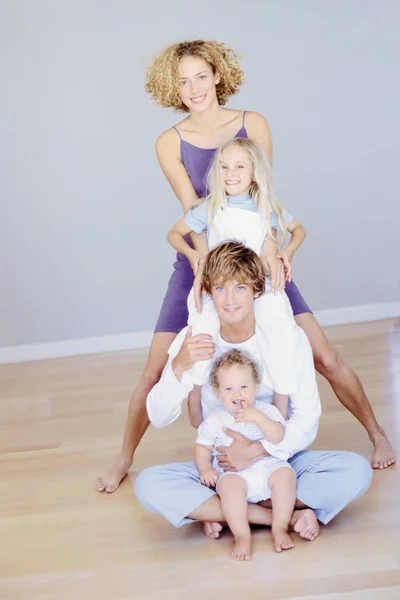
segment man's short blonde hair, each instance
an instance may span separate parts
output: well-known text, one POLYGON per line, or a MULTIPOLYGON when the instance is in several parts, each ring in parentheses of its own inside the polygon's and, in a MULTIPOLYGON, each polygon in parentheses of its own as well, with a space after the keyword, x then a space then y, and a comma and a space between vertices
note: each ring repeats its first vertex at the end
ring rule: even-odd
POLYGON ((202 277, 202 283, 204 291, 211 295, 213 286, 218 285, 225 285, 232 282, 241 283, 245 283, 253 286, 254 296, 258 297, 264 293, 266 273, 260 259, 254 251, 237 241, 229 241, 221 244, 209 252, 205 261, 202 277))
POLYGON ((219 380, 218 376, 221 370, 235 366, 247 367, 251 369, 253 379, 255 383, 260 384, 261 379, 259 369, 256 362, 251 359, 249 355, 236 349, 232 349, 224 354, 218 359, 213 364, 210 376, 210 380, 213 387, 216 390, 219 386, 219 380))

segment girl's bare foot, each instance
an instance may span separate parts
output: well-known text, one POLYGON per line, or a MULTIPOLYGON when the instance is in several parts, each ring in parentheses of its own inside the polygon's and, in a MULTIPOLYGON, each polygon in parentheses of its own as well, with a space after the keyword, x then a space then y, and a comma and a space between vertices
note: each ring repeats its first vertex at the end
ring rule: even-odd
POLYGON ((294 543, 293 542, 288 534, 286 529, 272 526, 272 532, 273 544, 275 549, 278 553, 283 551, 288 550, 294 547, 294 543))
POLYGON ((234 548, 230 557, 234 560, 247 561, 251 559, 252 552, 252 548, 251 535, 249 536, 239 536, 235 537, 235 541, 234 548))
POLYGON ((126 475, 132 463, 132 459, 128 460, 124 459, 123 457, 119 457, 118 459, 111 469, 103 476, 99 477, 96 481, 96 487, 97 491, 102 492, 113 493, 119 486, 122 480, 126 475))
POLYGON ((218 539, 220 535, 220 533, 223 527, 220 523, 216 522, 204 522, 203 527, 203 531, 205 535, 211 539, 218 539))
POLYGON ((314 513, 311 509, 306 509, 304 510, 296 511, 296 521, 294 524, 294 531, 299 533, 300 537, 309 541, 313 541, 320 533, 320 527, 316 517, 314 513))
POLYGON ((383 430, 372 439, 374 450, 372 458, 371 463, 373 469, 378 469, 382 470, 390 466, 396 462, 396 458, 395 453, 384 431, 383 430))

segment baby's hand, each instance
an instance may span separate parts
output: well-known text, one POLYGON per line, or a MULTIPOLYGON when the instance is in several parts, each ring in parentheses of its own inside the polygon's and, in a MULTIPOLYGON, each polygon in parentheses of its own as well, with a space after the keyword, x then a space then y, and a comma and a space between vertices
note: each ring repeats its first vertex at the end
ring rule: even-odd
POLYGON ((256 423, 260 414, 259 410, 253 407, 248 406, 247 402, 242 402, 242 407, 237 410, 235 414, 235 421, 238 423, 256 423))
POLYGON ((200 480, 202 484, 208 487, 215 487, 218 480, 219 476, 216 470, 211 467, 200 472, 200 480))

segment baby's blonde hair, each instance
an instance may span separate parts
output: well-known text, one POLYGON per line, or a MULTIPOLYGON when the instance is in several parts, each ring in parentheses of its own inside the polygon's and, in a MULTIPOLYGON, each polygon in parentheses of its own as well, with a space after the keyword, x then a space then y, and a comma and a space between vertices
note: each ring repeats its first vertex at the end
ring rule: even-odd
POLYGON ((218 376, 221 370, 234 366, 246 367, 251 369, 253 379, 255 383, 260 384, 261 381, 259 369, 255 361, 248 355, 242 351, 236 349, 232 349, 224 354, 214 362, 210 375, 210 380, 213 387, 216 390, 219 386, 219 380, 218 376))
POLYGON ((237 93, 244 80, 244 73, 240 66, 235 52, 224 43, 215 41, 196 40, 173 44, 164 49, 153 61, 147 71, 147 76, 145 84, 145 88, 159 106, 172 108, 177 112, 189 112, 188 108, 181 100, 178 80, 179 76, 178 69, 180 60, 185 56, 199 57, 208 63, 214 74, 218 73, 220 79, 215 89, 219 105, 225 105, 229 97, 237 93))
POLYGON ((271 235, 271 211, 277 215, 278 219, 278 245, 284 245, 285 240, 286 230, 283 217, 284 213, 284 208, 277 199, 273 191, 272 184, 272 168, 265 154, 260 146, 248 138, 235 138, 222 145, 215 153, 207 178, 207 188, 210 194, 202 201, 209 200, 209 223, 212 224, 216 212, 223 207, 227 200, 226 191, 221 181, 220 170, 220 165, 224 150, 233 147, 243 148, 248 153, 253 169, 253 181, 250 187, 249 193, 257 206, 260 213, 266 220, 266 225, 267 235, 271 235))

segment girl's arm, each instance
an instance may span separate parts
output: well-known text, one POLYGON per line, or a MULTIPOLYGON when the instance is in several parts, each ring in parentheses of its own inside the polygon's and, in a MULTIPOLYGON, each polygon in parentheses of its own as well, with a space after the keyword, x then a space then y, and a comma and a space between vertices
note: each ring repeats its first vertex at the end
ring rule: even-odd
POLYGON ((199 260, 207 254, 208 248, 205 253, 194 249, 189 246, 183 237, 192 232, 192 230, 186 223, 184 219, 179 220, 167 234, 167 240, 177 251, 183 253, 188 259, 196 276, 199 260))
POLYGON ((280 394, 276 392, 274 392, 274 398, 273 402, 274 406, 278 409, 285 420, 286 422, 288 419, 288 409, 289 395, 280 394))
POLYGON ((192 426, 197 429, 203 421, 203 413, 201 403, 201 386, 195 385, 193 389, 190 393, 188 397, 188 406, 189 420, 192 426))
POLYGON ((247 403, 243 402, 243 406, 236 411, 235 418, 236 422, 247 422, 256 424, 262 432, 265 438, 270 442, 276 444, 282 441, 285 433, 285 429, 283 425, 277 421, 272 420, 255 407, 248 406, 247 403))
POLYGON ((287 227, 287 229, 291 235, 291 239, 288 245, 284 248, 277 254, 277 258, 282 260, 284 264, 286 275, 286 280, 291 282, 292 276, 292 267, 291 265, 294 254, 302 244, 307 234, 305 227, 299 222, 294 218, 291 223, 287 227))
POLYGON ((211 461, 212 453, 212 446, 204 446, 196 443, 195 454, 195 461, 200 474, 200 480, 202 484, 211 487, 215 487, 219 477, 217 472, 213 469, 211 461))

